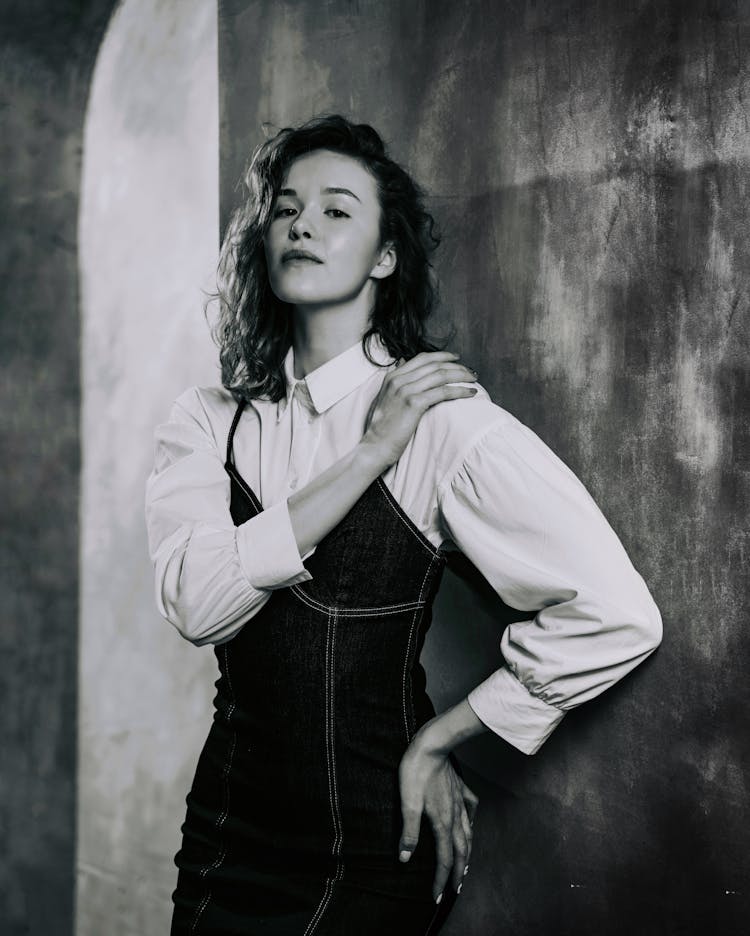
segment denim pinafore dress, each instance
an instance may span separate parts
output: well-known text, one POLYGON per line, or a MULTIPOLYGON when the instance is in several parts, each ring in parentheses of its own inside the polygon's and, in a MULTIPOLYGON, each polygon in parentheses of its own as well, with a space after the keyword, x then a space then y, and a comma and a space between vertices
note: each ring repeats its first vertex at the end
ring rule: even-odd
MULTIPOLYGON (((180 870, 173 900, 172 936, 256 936, 384 936, 425 936, 437 932, 449 910, 449 893, 437 908, 431 896, 436 864, 433 830, 424 816, 418 845, 408 864, 397 861, 402 821, 398 780, 399 761, 418 728, 435 714, 419 659, 445 560, 407 516, 379 477, 304 562, 313 580, 274 590, 266 604, 231 640, 215 647, 220 671, 212 726, 199 759, 187 806, 182 845, 174 860, 180 870)), ((239 402, 229 433, 225 466, 231 480, 231 516, 237 526, 262 511, 262 505, 234 466, 232 443, 245 403, 239 402)))

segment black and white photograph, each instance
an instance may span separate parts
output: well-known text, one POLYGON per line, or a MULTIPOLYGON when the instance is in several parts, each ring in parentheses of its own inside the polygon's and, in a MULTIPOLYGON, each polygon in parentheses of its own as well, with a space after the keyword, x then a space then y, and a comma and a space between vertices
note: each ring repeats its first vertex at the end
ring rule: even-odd
POLYGON ((750 552, 750 2, 711 0, 5 0, 0 21, 2 472, 0 557, 3 753, 0 759, 0 933, 23 936, 744 936, 750 923, 750 670, 747 569, 750 552))

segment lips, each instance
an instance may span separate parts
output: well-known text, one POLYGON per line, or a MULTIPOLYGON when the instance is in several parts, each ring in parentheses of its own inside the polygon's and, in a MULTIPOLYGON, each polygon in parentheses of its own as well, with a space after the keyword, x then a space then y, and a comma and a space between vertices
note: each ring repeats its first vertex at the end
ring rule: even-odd
POLYGON ((323 261, 315 255, 307 251, 299 249, 293 249, 285 252, 282 256, 282 264, 294 260, 300 260, 309 261, 317 263, 322 263, 323 261))

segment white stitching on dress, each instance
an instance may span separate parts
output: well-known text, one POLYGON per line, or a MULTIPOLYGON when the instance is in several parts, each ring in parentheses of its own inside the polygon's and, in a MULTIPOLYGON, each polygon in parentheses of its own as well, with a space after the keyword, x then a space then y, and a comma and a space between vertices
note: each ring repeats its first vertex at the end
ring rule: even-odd
MULTIPOLYGON (((391 499, 396 500, 380 476, 375 480, 384 493, 384 497, 391 511, 395 514, 411 535, 419 542, 421 547, 431 556, 437 555, 438 551, 432 546, 424 535, 416 531, 413 521, 407 521, 406 517, 397 509, 391 499)), ((228 457, 224 468, 230 472, 256 508, 263 509, 260 502, 247 485, 235 466, 231 464, 228 457)))
POLYGON ((436 553, 427 568, 420 590, 418 600, 419 604, 424 604, 425 600, 423 597, 424 590, 430 573, 433 565, 438 558, 440 554, 436 553))
MULTIPOLYGON (((379 607, 348 608, 344 609, 324 604, 303 593, 298 585, 290 586, 293 592, 299 596, 308 606, 325 613, 334 612, 338 615, 370 614, 383 613, 395 613, 396 611, 409 610, 416 606, 414 602, 410 602, 379 607)), ((259 503, 253 493, 233 467, 229 466, 227 470, 240 486, 243 491, 248 497, 256 508, 259 503)))
MULTIPOLYGON (((412 736, 410 729, 407 708, 407 680, 409 664, 412 654, 412 642, 415 629, 417 622, 417 609, 415 611, 409 633, 404 661, 402 677, 402 705, 405 729, 407 741, 410 744, 412 736)), ((436 553, 427 567, 419 593, 419 607, 424 606, 423 595, 430 572, 434 564, 438 557, 436 553)), ((411 707, 413 713, 413 700, 411 700, 411 707)))
POLYGON ((411 602, 401 605, 380 607, 352 609, 348 608, 340 608, 334 609, 339 617, 356 616, 368 617, 375 616, 385 616, 418 609, 424 606, 424 602, 411 602))
MULTIPOLYGON (((434 563, 441 555, 407 520, 395 506, 382 479, 376 480, 384 492, 384 500, 410 534, 431 558, 424 576, 417 601, 378 607, 340 608, 325 605, 309 596, 298 586, 291 586, 291 591, 308 607, 329 614, 329 623, 326 650, 326 746, 329 799, 334 828, 332 855, 337 860, 334 876, 327 878, 322 898, 306 928, 303 936, 313 936, 330 902, 335 884, 343 878, 343 863, 340 859, 343 836, 339 807, 335 753, 335 698, 333 652, 335 641, 335 619, 339 616, 369 616, 394 614, 415 610, 408 637, 402 680, 402 698, 405 729, 408 741, 410 736, 406 703, 406 691, 408 664, 412 654, 412 645, 419 609, 424 607, 423 593, 434 563)), ((262 505, 233 466, 228 464, 226 468, 255 508, 262 510, 262 505)), ((233 744, 225 771, 226 795, 226 806, 217 822, 219 829, 228 816, 229 796, 228 778, 237 738, 233 735, 233 744)), ((194 929, 211 896, 208 891, 197 911, 191 930, 194 929)), ((212 867, 218 867, 227 855, 224 848, 212 865, 200 873, 205 876, 212 867)), ((429 934, 438 913, 437 907, 424 936, 429 934)), ((224 652, 228 683, 232 693, 225 647, 224 652)), ((234 707, 232 702, 227 718, 231 717, 234 707)))
POLYGON ((411 742, 412 735, 410 730, 409 721, 407 710, 406 691, 408 665, 411 654, 412 641, 417 620, 417 612, 415 611, 410 628, 409 633, 404 661, 402 677, 402 707, 407 744, 411 742))
MULTIPOLYGON (((302 601, 310 607, 325 613, 335 612, 337 616, 348 616, 364 614, 386 614, 415 609, 419 606, 421 602, 409 602, 398 604, 371 607, 343 608, 325 605, 303 592, 298 584, 290 588, 302 601)), ((428 547, 391 502, 387 492, 384 497, 387 504, 412 536, 417 540, 433 561, 442 554, 428 547)), ((241 476, 232 465, 228 464, 224 466, 256 508, 262 510, 262 506, 252 491, 246 484, 241 476)), ((382 488, 386 487, 380 479, 376 479, 382 488)))
POLYGON ((208 890, 205 895, 196 911, 196 913, 191 926, 191 932, 195 932, 199 920, 211 897, 211 891, 208 890))
POLYGON ((338 784, 336 754, 336 739, 335 735, 336 723, 335 707, 336 703, 335 686, 335 656, 336 618, 334 614, 330 646, 330 718, 329 723, 330 731, 331 774, 333 786, 333 800, 335 808, 335 820, 337 829, 338 841, 334 845, 337 862, 335 881, 341 880, 343 873, 343 864, 340 859, 343 840, 343 831, 338 794, 338 784))
POLYGON ((424 602, 416 601, 399 604, 379 606, 351 608, 325 605, 310 596, 297 585, 289 586, 292 592, 311 608, 326 614, 334 613, 338 617, 344 616, 363 615, 395 614, 421 606, 424 602))
POLYGON ((243 491, 248 497, 255 508, 262 510, 262 505, 258 499, 247 485, 242 477, 232 465, 228 464, 224 467, 239 485, 243 491))
MULTIPOLYGON (((219 834, 229 814, 229 778, 237 745, 237 734, 232 730, 230 750, 223 771, 224 793, 224 807, 214 823, 219 834)), ((226 718, 228 725, 231 721, 231 717, 236 707, 229 666, 227 645, 222 647, 225 671, 231 699, 226 718)), ((204 880, 208 873, 222 865, 228 850, 222 846, 217 856, 212 863, 201 869, 200 875, 204 880)), ((197 909, 191 927, 191 932, 195 932, 200 918, 211 898, 211 891, 207 890, 206 894, 197 909)))
POLYGON ((335 717, 334 656, 336 615, 329 615, 326 643, 326 700, 325 704, 326 740, 326 758, 329 792, 329 800, 334 828, 334 839, 331 852, 336 861, 336 869, 333 877, 327 878, 323 896, 303 935, 310 936, 314 933, 330 901, 335 883, 343 878, 343 864, 340 859, 343 836, 338 798, 335 755, 335 717))
POLYGON ((425 542, 426 537, 423 539, 424 534, 419 535, 415 530, 401 513, 392 503, 391 498, 395 499, 390 491, 382 480, 378 477, 377 482, 384 491, 384 497, 389 507, 402 523, 413 537, 419 542, 422 547, 429 555, 434 556, 438 555, 439 551, 432 546, 429 541, 425 542))

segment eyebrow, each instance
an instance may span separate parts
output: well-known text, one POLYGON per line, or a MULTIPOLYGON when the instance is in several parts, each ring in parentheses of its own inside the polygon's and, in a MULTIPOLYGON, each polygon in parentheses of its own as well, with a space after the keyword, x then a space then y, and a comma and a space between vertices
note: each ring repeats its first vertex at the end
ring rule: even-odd
MULTIPOLYGON (((351 191, 342 187, 328 187, 322 190, 326 194, 342 194, 347 195, 355 199, 361 203, 361 200, 351 191)), ((288 188, 284 188, 279 191, 278 196, 296 196, 297 194, 296 190, 288 188)))

